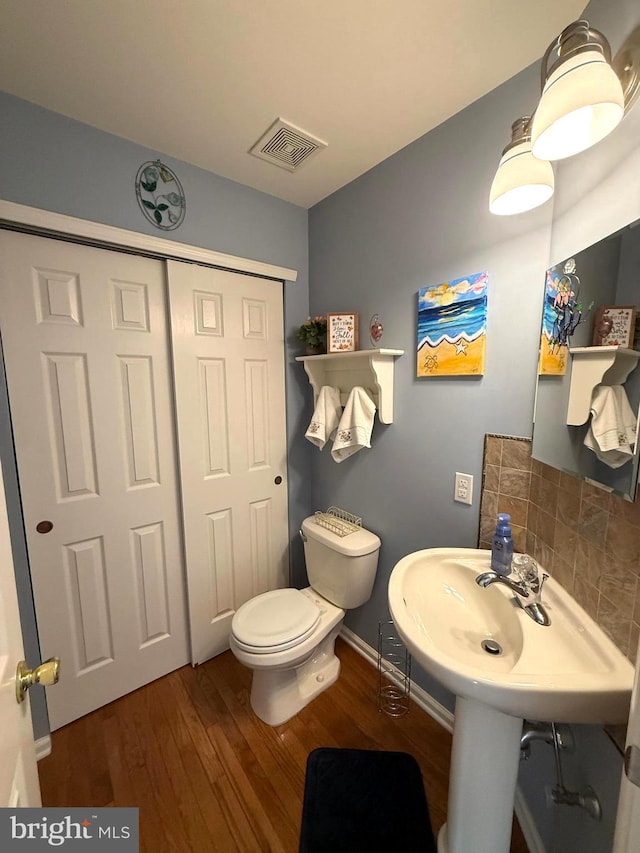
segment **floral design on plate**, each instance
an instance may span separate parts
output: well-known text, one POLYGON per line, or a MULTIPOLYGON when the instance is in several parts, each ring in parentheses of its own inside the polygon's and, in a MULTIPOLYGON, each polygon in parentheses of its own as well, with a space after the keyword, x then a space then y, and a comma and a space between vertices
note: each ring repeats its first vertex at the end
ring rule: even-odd
POLYGON ((147 219, 156 227, 166 231, 177 229, 184 219, 186 210, 186 201, 184 191, 180 182, 174 171, 164 164, 160 160, 144 162, 140 167, 136 176, 135 184, 136 194, 140 208, 147 219))

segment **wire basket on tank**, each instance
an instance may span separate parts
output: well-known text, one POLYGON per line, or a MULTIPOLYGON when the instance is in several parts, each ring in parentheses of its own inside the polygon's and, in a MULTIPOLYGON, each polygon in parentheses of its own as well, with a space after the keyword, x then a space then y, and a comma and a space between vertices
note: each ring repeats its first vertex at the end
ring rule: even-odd
POLYGON ((377 701, 379 710, 392 717, 399 717, 404 715, 409 711, 410 703, 411 669, 411 656, 396 633, 394 622, 390 620, 379 622, 378 639, 378 670, 379 680, 377 701))

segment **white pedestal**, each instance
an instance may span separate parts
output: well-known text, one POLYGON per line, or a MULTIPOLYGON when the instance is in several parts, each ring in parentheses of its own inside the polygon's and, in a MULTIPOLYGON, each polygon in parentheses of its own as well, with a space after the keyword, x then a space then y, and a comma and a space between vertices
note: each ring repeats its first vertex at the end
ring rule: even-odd
POLYGON ((448 819, 438 834, 438 853, 509 853, 511 838, 514 803, 520 757, 520 742, 523 720, 501 713, 473 700, 458 697, 456 703, 449 790, 448 819))

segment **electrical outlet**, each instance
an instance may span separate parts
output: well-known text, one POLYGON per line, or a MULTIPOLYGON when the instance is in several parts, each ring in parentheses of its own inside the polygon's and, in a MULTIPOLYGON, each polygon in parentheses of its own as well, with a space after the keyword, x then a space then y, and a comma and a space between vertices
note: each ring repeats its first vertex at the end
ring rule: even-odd
POLYGON ((468 474, 456 472, 455 476, 454 495, 454 500, 468 505, 472 505, 473 493, 473 476, 468 474))

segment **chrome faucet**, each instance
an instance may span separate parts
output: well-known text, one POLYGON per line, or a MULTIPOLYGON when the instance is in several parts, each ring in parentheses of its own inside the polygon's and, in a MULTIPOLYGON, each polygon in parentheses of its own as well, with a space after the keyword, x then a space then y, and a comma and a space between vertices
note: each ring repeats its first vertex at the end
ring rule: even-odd
MULTIPOLYGON (((519 577, 503 576, 494 571, 489 571, 482 573, 476 577, 476 583, 484 589, 496 582, 506 586, 511 590, 518 605, 538 624, 544 626, 549 626, 552 622, 541 600, 541 595, 544 582, 549 577, 547 573, 540 571, 535 562, 528 558, 521 566, 518 571, 519 577)), ((515 563, 517 558, 513 558, 515 563)))

